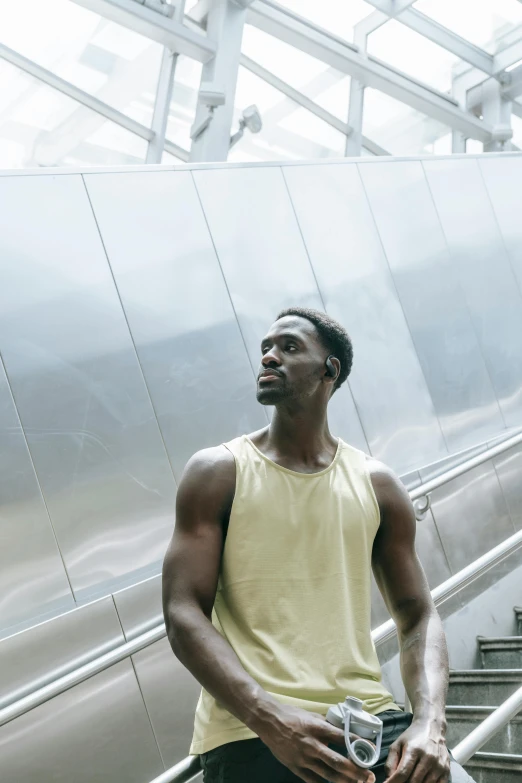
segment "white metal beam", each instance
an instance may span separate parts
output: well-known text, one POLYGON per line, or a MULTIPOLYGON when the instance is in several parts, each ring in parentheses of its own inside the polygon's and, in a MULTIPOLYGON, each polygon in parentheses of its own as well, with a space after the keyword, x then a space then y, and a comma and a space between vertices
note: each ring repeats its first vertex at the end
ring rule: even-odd
MULTIPOLYGON (((493 74, 493 56, 438 23, 434 20, 413 8, 407 7, 401 9, 399 5, 381 0, 366 0, 380 12, 386 13, 390 18, 395 18, 401 23, 469 63, 488 74, 493 74)), ((379 22, 379 18, 375 16, 374 20, 378 28, 383 22, 379 22)))
POLYGON ((503 48, 494 55, 494 60, 493 73, 498 73, 515 64, 522 60, 522 28, 521 26, 519 33, 521 37, 503 48))
MULTIPOLYGON (((45 84, 61 92, 104 118, 109 120, 142 138, 150 142, 154 137, 153 130, 134 120, 116 109, 112 106, 89 94, 20 54, 0 43, 0 56, 45 84)), ((165 140, 164 148, 171 154, 183 161, 188 161, 189 157, 188 152, 171 141, 165 140)), ((83 127, 84 135, 88 132, 84 123, 83 127)))
POLYGON ((366 86, 372 87, 453 128, 462 132, 468 137, 487 142, 491 137, 491 128, 478 118, 460 109, 457 102, 449 96, 439 92, 407 76, 401 72, 372 57, 363 56, 351 45, 339 38, 315 27, 293 14, 286 13, 284 9, 267 0, 255 0, 250 9, 248 16, 248 22, 268 33, 305 52, 342 72, 354 76, 366 86))
POLYGON ((348 135, 351 130, 347 124, 300 92, 255 61, 245 55, 241 55, 240 64, 260 78, 313 114, 342 133, 348 135))
POLYGON ((394 17, 403 12, 405 9, 410 7, 416 0, 368 0, 369 3, 379 10, 385 13, 389 17, 394 17))
POLYGON ((229 0, 211 0, 207 21, 207 32, 216 43, 216 57, 203 65, 195 120, 191 133, 192 141, 190 155, 190 161, 223 161, 227 159, 230 144, 231 130, 244 24, 247 13, 246 4, 229 0), (223 103, 213 106, 205 96, 204 85, 211 84, 214 92, 223 91, 223 103))
POLYGON ((165 138, 164 150, 176 157, 185 162, 189 162, 189 152, 173 142, 165 138))
POLYGON ((517 117, 522 118, 522 104, 518 103, 515 99, 512 104, 512 113, 516 115, 517 117))
POLYGON ((145 163, 161 163, 161 161, 164 145, 170 105, 173 87, 176 64, 178 55, 164 46, 158 81, 152 124, 153 138, 149 141, 145 163))
MULTIPOLYGON (((146 158, 146 163, 161 163, 168 120, 178 54, 164 46, 158 81, 152 122, 153 138, 149 141, 146 158)), ((173 18, 180 23, 184 19, 185 0, 177 0, 173 18)))
MULTIPOLYGON (((57 165, 67 156, 73 155, 78 145, 89 139, 104 124, 105 120, 101 112, 93 112, 79 106, 48 134, 43 134, 35 149, 35 158, 37 154, 42 165, 50 166, 57 165)), ((157 65, 155 47, 149 46, 133 60, 117 59, 110 77, 98 92, 97 97, 112 106, 117 106, 123 109, 150 87, 150 71, 157 65)), ((152 138, 153 129, 147 129, 152 138)))
POLYGON ((364 142, 364 138, 362 133, 363 121, 364 97, 364 87, 362 83, 353 77, 350 81, 350 88, 348 117, 352 133, 347 137, 345 148, 345 154, 347 157, 360 156, 364 142))
POLYGON ((413 8, 406 10, 397 17, 398 21, 418 33, 489 75, 493 73, 493 56, 438 23, 432 19, 413 8))
POLYGON ((359 36, 366 37, 373 32, 380 28, 384 24, 390 21, 390 16, 383 12, 375 9, 374 11, 357 23, 354 28, 354 40, 356 44, 359 36))
POLYGON ((153 131, 149 128, 134 120, 116 109, 70 83, 20 54, 0 43, 0 56, 27 73, 77 101, 97 113, 143 138, 149 141, 153 136, 153 131))
POLYGON ((491 152, 506 151, 509 145, 513 134, 511 126, 512 103, 510 99, 506 99, 502 94, 501 85, 494 79, 489 79, 482 85, 482 98, 481 102, 482 110, 482 116, 494 127, 494 134, 493 139, 489 142, 484 144, 484 152, 491 152))
MULTIPOLYGON (((345 157, 358 156, 362 155, 363 135, 365 84, 353 76, 350 80, 350 85, 348 109, 348 122, 352 129, 352 135, 347 138, 345 146, 345 157)), ((380 20, 384 16, 388 22, 388 17, 380 11, 376 11, 354 27, 354 41, 358 47, 360 53, 366 55, 369 33, 385 23, 380 20), (378 16, 377 20, 374 15, 378 16)))
MULTIPOLYGON (((302 93, 288 84, 255 61, 250 59, 245 55, 241 55, 240 64, 296 103, 309 111, 313 114, 345 135, 350 136, 352 132, 352 128, 337 117, 329 112, 302 93)), ((388 155, 389 153, 370 139, 362 136, 362 145, 376 155, 388 155)))
POLYGON ((501 91, 504 98, 513 100, 514 99, 522 94, 522 64, 512 70, 504 74, 504 83, 501 91))
POLYGON ((188 56, 205 64, 216 55, 216 44, 203 34, 189 29, 176 19, 166 17, 155 11, 132 0, 72 0, 76 3, 119 24, 160 43, 174 51, 188 56))

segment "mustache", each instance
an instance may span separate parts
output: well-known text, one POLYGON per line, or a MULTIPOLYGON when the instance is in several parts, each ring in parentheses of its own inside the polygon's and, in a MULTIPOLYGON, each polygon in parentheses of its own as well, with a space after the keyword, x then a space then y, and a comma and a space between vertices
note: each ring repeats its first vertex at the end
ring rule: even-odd
POLYGON ((284 377, 282 372, 276 369, 268 368, 263 368, 265 369, 260 370, 258 374, 258 379, 264 375, 275 375, 280 377, 284 377))

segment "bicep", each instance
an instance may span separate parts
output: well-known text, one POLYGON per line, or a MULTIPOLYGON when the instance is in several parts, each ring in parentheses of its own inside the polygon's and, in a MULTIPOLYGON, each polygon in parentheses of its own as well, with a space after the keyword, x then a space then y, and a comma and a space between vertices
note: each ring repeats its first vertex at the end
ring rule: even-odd
POLYGON ((418 621, 424 612, 432 606, 430 592, 425 575, 415 549, 416 520, 414 510, 406 489, 390 470, 384 469, 371 476, 381 511, 381 523, 374 542, 372 557, 372 564, 376 581, 391 614, 398 626, 404 628, 418 621))
POLYGON ((179 485, 176 502, 176 525, 163 563, 163 599, 165 614, 171 617, 186 607, 200 608, 210 619, 216 593, 223 547, 223 522, 233 495, 235 472, 233 457, 221 459, 217 464, 210 459, 196 455, 187 466, 179 485))

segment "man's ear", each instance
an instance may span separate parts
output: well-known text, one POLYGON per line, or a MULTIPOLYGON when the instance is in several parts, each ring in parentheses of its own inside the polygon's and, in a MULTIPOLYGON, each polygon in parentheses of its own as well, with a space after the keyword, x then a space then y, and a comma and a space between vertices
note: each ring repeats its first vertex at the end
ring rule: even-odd
POLYGON ((325 364, 326 370, 325 374, 329 377, 331 377, 336 381, 340 373, 340 361, 333 354, 327 357, 325 364))

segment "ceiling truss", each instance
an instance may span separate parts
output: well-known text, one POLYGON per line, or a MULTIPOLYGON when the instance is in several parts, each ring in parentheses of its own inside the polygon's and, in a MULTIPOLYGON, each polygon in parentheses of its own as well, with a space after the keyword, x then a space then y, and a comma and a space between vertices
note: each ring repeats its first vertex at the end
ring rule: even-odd
POLYGON ((364 90, 370 86, 449 128, 461 139, 477 139, 488 149, 512 149, 505 117, 522 114, 521 104, 516 101, 522 92, 522 31, 512 35, 492 54, 466 40, 417 10, 413 0, 366 0, 375 9, 355 27, 354 42, 344 40, 271 0, 199 0, 188 15, 183 12, 184 0, 157 8, 140 0, 71 0, 86 8, 165 46, 152 127, 143 125, 108 103, 84 91, 0 43, 0 56, 18 68, 148 142, 147 162, 160 162, 163 149, 182 160, 189 160, 191 153, 165 138, 176 56, 182 54, 202 63, 206 90, 200 91, 197 117, 199 126, 193 132, 194 143, 205 149, 201 139, 220 131, 220 141, 208 145, 214 160, 227 158, 232 118, 230 95, 234 95, 238 64, 280 92, 289 112, 297 104, 346 136, 346 154, 360 154, 363 148, 376 156, 390 153, 362 134, 364 90), (237 23, 240 6, 243 21, 305 53, 338 72, 351 77, 350 113, 345 120, 329 112, 311 98, 241 52, 241 31, 227 37, 226 23, 220 34, 215 22, 206 30, 209 13, 217 20, 220 14, 231 13, 237 23), (366 53, 366 43, 369 35, 392 18, 458 57, 468 68, 464 79, 456 73, 453 95, 440 92, 366 53), (209 85, 216 77, 220 76, 227 106, 205 103, 209 85))

